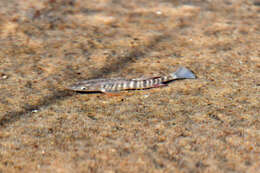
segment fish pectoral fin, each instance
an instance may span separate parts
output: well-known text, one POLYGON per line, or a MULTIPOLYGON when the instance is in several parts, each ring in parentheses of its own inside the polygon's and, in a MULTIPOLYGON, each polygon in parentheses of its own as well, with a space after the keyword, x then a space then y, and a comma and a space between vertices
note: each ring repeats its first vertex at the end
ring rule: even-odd
POLYGON ((110 90, 102 89, 101 92, 106 94, 109 93, 119 93, 119 91, 110 90))

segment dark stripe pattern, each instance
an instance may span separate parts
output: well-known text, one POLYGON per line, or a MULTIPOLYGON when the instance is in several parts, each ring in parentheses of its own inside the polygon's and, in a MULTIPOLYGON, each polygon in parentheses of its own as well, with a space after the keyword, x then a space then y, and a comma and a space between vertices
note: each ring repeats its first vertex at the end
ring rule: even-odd
POLYGON ((163 83, 163 82, 167 82, 169 79, 169 77, 167 76, 162 76, 164 77, 157 78, 153 78, 145 80, 131 80, 116 82, 117 81, 113 82, 107 83, 101 85, 101 90, 104 91, 118 91, 130 89, 142 89, 155 87, 163 83))

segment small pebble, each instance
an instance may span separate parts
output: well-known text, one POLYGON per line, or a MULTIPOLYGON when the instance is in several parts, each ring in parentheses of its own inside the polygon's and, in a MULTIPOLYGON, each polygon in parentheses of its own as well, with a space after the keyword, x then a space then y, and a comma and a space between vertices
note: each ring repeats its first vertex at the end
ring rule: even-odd
POLYGON ((31 111, 33 112, 31 113, 36 113, 40 110, 35 109, 31 111))
POLYGON ((7 75, 3 74, 1 74, 1 79, 7 79, 9 77, 7 75))
POLYGON ((142 96, 145 98, 149 97, 149 95, 147 94, 142 96))
POLYGON ((160 11, 156 11, 157 16, 158 15, 161 15, 163 13, 160 11))

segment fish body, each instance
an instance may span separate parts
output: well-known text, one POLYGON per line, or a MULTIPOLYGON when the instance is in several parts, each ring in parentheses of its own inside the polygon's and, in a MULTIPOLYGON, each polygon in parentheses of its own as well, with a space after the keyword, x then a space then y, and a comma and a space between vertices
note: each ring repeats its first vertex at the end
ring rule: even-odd
POLYGON ((105 92, 103 93, 111 92, 115 92, 125 90, 131 90, 146 89, 159 87, 167 85, 167 83, 177 79, 192 79, 196 78, 194 74, 188 69, 184 67, 180 67, 177 71, 166 76, 148 78, 146 79, 130 79, 118 78, 104 79, 106 78, 100 79, 93 79, 81 81, 69 87, 68 89, 75 91, 84 92, 105 92))

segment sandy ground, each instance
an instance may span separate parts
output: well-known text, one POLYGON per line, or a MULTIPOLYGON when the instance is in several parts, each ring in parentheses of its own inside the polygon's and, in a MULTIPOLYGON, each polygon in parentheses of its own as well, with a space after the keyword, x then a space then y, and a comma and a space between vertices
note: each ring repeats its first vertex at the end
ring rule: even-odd
POLYGON ((0 0, 0 172, 107 172, 111 173, 124 172, 220 172, 253 173, 260 169, 260 1, 252 0, 196 0, 192 1, 162 0, 155 1, 145 0, 119 1, 121 0, 67 0, 0 0), (167 87, 144 90, 122 92, 117 96, 109 96, 105 94, 82 94, 68 91, 64 88, 82 79, 120 76, 130 78, 157 76, 172 72, 181 66, 186 66, 196 74, 197 79, 175 81, 167 87))

